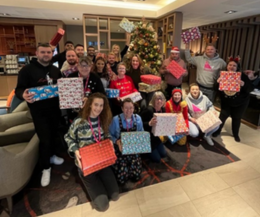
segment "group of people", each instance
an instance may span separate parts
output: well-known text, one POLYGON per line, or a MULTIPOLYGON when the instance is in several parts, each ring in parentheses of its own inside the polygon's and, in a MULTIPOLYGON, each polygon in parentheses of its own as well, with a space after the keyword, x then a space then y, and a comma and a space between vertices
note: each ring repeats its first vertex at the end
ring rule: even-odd
MULTIPOLYGON (((36 49, 37 60, 33 60, 30 64, 23 67, 19 73, 17 86, 15 92, 18 97, 27 101, 40 142, 39 159, 42 169, 41 185, 46 186, 50 184, 51 170, 51 164, 60 165, 64 160, 59 157, 54 143, 59 124, 61 113, 58 98, 53 98, 34 102, 33 95, 28 92, 29 88, 51 84, 55 84, 60 77, 82 77, 84 91, 83 106, 77 110, 67 110, 71 122, 68 131, 64 137, 67 144, 69 153, 75 160, 79 175, 90 197, 95 208, 100 211, 105 211, 109 206, 109 200, 116 200, 120 197, 118 184, 123 184, 129 180, 136 181, 140 179, 142 170, 141 155, 122 155, 121 132, 146 131, 150 132, 152 152, 148 156, 155 162, 160 162, 161 158, 166 157, 166 150, 164 146, 165 137, 153 136, 152 127, 156 125, 157 121, 153 113, 182 113, 191 137, 196 137, 201 133, 196 123, 197 111, 193 109, 197 107, 203 112, 214 109, 213 102, 215 94, 215 85, 220 82, 218 78, 220 70, 238 71, 238 63, 233 61, 229 62, 226 70, 226 63, 217 55, 214 46, 208 45, 204 55, 199 57, 191 57, 188 49, 184 50, 187 61, 197 66, 197 83, 190 84, 188 96, 183 100, 181 87, 182 77, 187 75, 186 65, 184 61, 180 59, 180 52, 177 47, 173 47, 169 58, 163 61, 160 71, 167 85, 166 92, 141 93, 143 99, 138 105, 141 109, 138 114, 134 113, 136 105, 129 97, 121 101, 120 98, 134 92, 138 92, 138 85, 141 81, 140 75, 149 73, 149 67, 145 67, 139 55, 131 55, 129 67, 122 60, 128 48, 127 44, 121 53, 118 45, 114 45, 107 58, 103 55, 95 56, 94 48, 90 46, 87 50, 87 55, 84 55, 84 47, 78 44, 74 47, 73 42, 66 42, 65 46, 66 50, 57 57, 52 57, 52 47, 48 44, 40 44, 36 49), (114 165, 100 170, 87 176, 83 175, 79 148, 102 141, 109 138, 113 144, 117 159, 114 165), (176 79, 166 68, 174 60, 186 70, 180 78, 176 79), (108 99, 105 92, 108 87, 120 90, 119 98, 108 99), (50 63, 59 61, 60 70, 50 63)), ((233 121, 232 125, 233 135, 236 141, 240 141, 238 133, 242 114, 246 108, 249 100, 249 93, 253 87, 248 75, 242 74, 241 91, 238 93, 222 92, 220 118, 222 122, 221 126, 204 135, 205 141, 210 145, 214 145, 210 135, 218 136, 227 118, 231 116, 233 121)), ((181 145, 186 144, 186 137, 177 143, 181 145)))

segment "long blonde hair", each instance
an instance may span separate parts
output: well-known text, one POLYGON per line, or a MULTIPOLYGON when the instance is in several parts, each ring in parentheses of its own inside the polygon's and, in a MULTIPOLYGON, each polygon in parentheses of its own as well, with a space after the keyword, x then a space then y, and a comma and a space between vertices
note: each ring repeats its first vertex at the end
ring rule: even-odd
POLYGON ((115 46, 116 48, 116 45, 119 49, 119 50, 118 54, 115 54, 116 58, 116 62, 121 62, 121 52, 120 54, 121 50, 121 49, 119 45, 117 44, 113 44, 112 47, 112 51, 111 51, 112 53, 115 46))

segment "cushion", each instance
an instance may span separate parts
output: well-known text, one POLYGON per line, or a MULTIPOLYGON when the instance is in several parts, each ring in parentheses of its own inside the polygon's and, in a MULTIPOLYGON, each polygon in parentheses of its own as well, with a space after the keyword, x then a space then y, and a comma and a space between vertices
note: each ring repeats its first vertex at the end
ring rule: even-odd
POLYGON ((26 143, 19 143, 6 146, 2 147, 4 149, 9 152, 14 154, 18 154, 22 152, 26 147, 28 144, 28 142, 24 142, 26 143))

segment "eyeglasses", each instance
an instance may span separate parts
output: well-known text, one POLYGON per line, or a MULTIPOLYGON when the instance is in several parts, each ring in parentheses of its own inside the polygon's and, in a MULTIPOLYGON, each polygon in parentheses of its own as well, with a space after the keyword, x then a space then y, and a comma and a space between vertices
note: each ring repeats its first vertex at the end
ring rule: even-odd
POLYGON ((78 65, 82 68, 89 68, 91 66, 87 65, 78 65))

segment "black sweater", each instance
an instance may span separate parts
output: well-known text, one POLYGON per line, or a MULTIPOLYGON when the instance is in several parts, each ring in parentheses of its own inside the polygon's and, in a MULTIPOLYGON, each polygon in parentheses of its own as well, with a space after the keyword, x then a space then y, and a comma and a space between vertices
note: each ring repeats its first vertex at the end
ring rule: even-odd
MULTIPOLYGON (((58 79, 61 77, 61 73, 59 69, 56 67, 52 65, 46 66, 46 67, 42 65, 36 60, 32 60, 31 63, 23 67, 20 71, 18 75, 18 79, 17 84, 15 91, 16 96, 20 99, 24 100, 23 98, 23 94, 26 89, 41 86, 48 85, 46 77, 47 73, 48 73, 49 77, 53 79, 53 84, 56 84, 58 79)), ((59 108, 59 104, 58 97, 37 101, 33 103, 27 103, 30 109, 34 111, 39 110, 43 110, 53 108, 59 108)))
POLYGON ((254 86, 251 80, 249 80, 248 76, 243 73, 242 72, 241 80, 244 81, 244 86, 241 87, 240 92, 237 92, 235 95, 231 96, 227 96, 224 91, 221 91, 221 103, 223 103, 227 104, 232 107, 236 107, 241 105, 247 103, 250 98, 250 92, 254 90, 254 86))
MULTIPOLYGON (((95 93, 98 92, 103 94, 106 95, 103 85, 99 77, 94 73, 90 73, 89 81, 88 82, 87 86, 91 91, 91 93, 95 93)), ((68 77, 79 77, 79 73, 78 71, 76 72, 71 73, 68 77)), ((83 79, 83 87, 85 87, 86 79, 83 79)))
MULTIPOLYGON (((156 113, 155 109, 151 106, 148 106, 140 115, 142 119, 143 123, 144 130, 148 132, 150 132, 151 144, 152 150, 154 150, 158 145, 162 143, 159 137, 158 136, 154 136, 152 132, 152 127, 150 126, 149 125, 150 120, 154 117, 154 113, 156 113)), ((162 108, 162 113, 165 113, 165 108, 162 108)))

